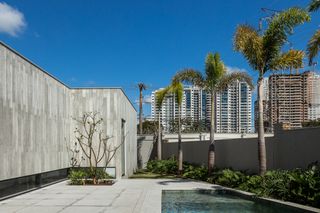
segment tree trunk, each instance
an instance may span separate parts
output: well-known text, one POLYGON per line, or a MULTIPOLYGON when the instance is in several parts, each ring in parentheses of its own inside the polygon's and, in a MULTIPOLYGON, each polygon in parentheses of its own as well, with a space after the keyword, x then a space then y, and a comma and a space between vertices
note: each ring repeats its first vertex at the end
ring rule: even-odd
POLYGON ((214 139, 215 125, 215 110, 214 108, 215 98, 213 90, 211 93, 211 106, 210 129, 210 142, 208 154, 208 173, 211 174, 213 169, 215 165, 215 143, 214 139))
POLYGON ((141 136, 143 132, 142 123, 142 104, 143 98, 142 93, 142 89, 140 89, 140 93, 139 104, 139 133, 141 136))
POLYGON ((162 141, 161 128, 161 111, 159 107, 158 114, 158 139, 157 150, 157 154, 158 160, 161 160, 162 158, 162 143, 161 145, 162 141))
POLYGON ((266 161, 266 150, 264 132, 264 128, 263 109, 263 101, 262 97, 263 91, 263 78, 261 77, 259 77, 258 82, 257 94, 258 106, 258 148, 259 168, 259 174, 262 175, 266 172, 266 166, 267 168, 266 161))
POLYGON ((179 115, 178 120, 178 174, 181 175, 183 170, 183 153, 182 148, 181 131, 181 105, 179 105, 178 110, 179 115))

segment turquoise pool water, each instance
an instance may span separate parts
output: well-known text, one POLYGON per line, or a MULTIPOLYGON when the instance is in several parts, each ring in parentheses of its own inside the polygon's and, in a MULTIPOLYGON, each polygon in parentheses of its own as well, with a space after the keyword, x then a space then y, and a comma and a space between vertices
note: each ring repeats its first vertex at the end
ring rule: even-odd
POLYGON ((162 213, 173 213, 177 212, 182 213, 207 213, 211 212, 216 213, 251 213, 255 212, 260 213, 295 213, 302 212, 290 208, 290 209, 277 205, 263 204, 241 198, 234 195, 228 194, 228 192, 224 190, 162 190, 162 213))

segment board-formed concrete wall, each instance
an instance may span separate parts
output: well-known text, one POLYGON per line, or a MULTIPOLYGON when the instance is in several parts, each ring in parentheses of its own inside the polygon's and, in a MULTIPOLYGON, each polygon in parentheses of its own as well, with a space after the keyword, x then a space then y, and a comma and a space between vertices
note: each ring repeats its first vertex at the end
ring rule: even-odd
MULTIPOLYGON (((116 144, 120 143, 120 135, 121 119, 126 120, 126 126, 127 134, 125 144, 126 158, 126 175, 132 174, 136 167, 136 111, 128 99, 120 88, 82 89, 72 89, 65 85, 19 54, 4 44, 0 42, 0 180, 12 178, 65 168, 69 167, 69 157, 67 149, 67 143, 73 140, 74 122, 71 117, 78 117, 86 112, 93 111, 98 111, 105 120, 105 132, 113 134, 112 142, 116 144)), ((121 177, 121 151, 117 152, 114 162, 111 162, 110 166, 115 166, 117 170, 117 177, 121 177)))
MULTIPOLYGON (((99 112, 98 118, 99 117, 103 118, 103 127, 105 131, 105 134, 111 137, 110 142, 117 145, 121 144, 121 123, 123 119, 125 122, 125 140, 124 144, 127 155, 125 157, 126 176, 131 175, 137 166, 137 154, 136 121, 136 112, 129 102, 127 98, 121 90, 117 89, 97 89, 72 89, 72 103, 78 107, 74 107, 72 116, 75 118, 81 117, 84 112, 99 112)), ((122 170, 121 157, 121 149, 119 149, 114 160, 110 162, 110 166, 116 166, 116 174, 120 175, 122 170)), ((72 129, 74 129, 75 125, 72 125, 72 129)))

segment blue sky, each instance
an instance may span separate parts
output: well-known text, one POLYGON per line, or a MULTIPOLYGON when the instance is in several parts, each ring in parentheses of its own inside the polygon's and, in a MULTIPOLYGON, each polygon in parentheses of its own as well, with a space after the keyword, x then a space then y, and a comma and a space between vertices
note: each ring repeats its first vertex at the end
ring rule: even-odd
MULTIPOLYGON (((129 1, 79 0, 75 1, 55 0, 30 0, 26 1, 16 0, 1 1, 0 20, 0 39, 37 64, 67 84, 74 87, 93 86, 122 86, 133 103, 138 98, 138 90, 133 86, 138 82, 144 82, 152 87, 144 94, 149 95, 151 90, 168 85, 171 78, 179 69, 190 67, 203 70, 205 57, 208 52, 219 52, 226 65, 233 68, 247 70, 255 79, 257 74, 251 70, 242 56, 234 52, 232 46, 232 37, 237 24, 246 23, 257 26, 259 18, 269 15, 261 11, 261 7, 280 10, 293 6, 307 7, 309 0, 248 0, 204 1, 200 0, 190 1, 186 0, 182 1, 162 0, 129 1), (10 11, 15 14, 10 17, 10 11), (1 14, 4 10, 7 14, 1 14)), ((294 36, 290 38, 294 48, 305 49, 307 41, 320 24, 320 12, 313 14, 312 22, 297 28, 294 36)), ((145 114, 149 115, 150 109, 146 105, 145 114)))

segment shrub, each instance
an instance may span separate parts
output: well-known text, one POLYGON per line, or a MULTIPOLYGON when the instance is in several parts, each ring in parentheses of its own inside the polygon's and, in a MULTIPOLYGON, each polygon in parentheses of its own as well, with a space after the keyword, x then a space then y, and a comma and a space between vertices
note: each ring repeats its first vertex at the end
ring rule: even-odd
POLYGON ((262 196, 264 193, 264 189, 262 185, 261 185, 263 181, 263 177, 256 175, 252 175, 254 176, 249 176, 247 177, 247 181, 240 184, 238 188, 241 190, 248 191, 257 194, 258 196, 262 196))
POLYGON ((230 169, 223 169, 225 170, 216 171, 213 175, 213 176, 208 179, 209 182, 214 183, 225 186, 230 187, 237 187, 241 184, 245 182, 247 178, 246 175, 238 171, 234 171, 230 169))
POLYGON ((70 180, 72 185, 84 185, 85 183, 84 178, 86 177, 86 173, 85 171, 81 169, 77 169, 77 170, 72 169, 69 174, 68 177, 70 180))
POLYGON ((198 166, 190 165, 186 164, 184 170, 183 177, 193 179, 199 180, 203 180, 203 181, 207 179, 207 176, 208 172, 207 168, 203 166, 198 166))
POLYGON ((68 176, 72 185, 83 185, 87 183, 92 184, 93 184, 93 179, 95 175, 96 180, 111 179, 109 178, 113 178, 106 173, 104 169, 105 168, 95 168, 97 169, 92 171, 90 168, 75 168, 71 170, 68 176))
POLYGON ((147 170, 154 173, 163 174, 176 174, 178 169, 177 165, 177 161, 173 158, 171 158, 167 160, 153 160, 148 162, 147 165, 147 170))

